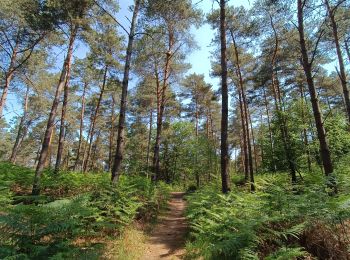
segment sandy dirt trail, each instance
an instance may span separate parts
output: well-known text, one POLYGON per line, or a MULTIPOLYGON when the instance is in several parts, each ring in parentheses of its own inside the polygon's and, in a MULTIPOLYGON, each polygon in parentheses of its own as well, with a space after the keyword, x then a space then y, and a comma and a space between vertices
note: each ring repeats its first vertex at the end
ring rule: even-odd
POLYGON ((182 259, 184 253, 185 241, 188 230, 188 225, 184 216, 184 212, 186 204, 183 198, 185 193, 179 192, 173 192, 170 199, 169 203, 169 209, 164 215, 160 217, 159 222, 151 233, 146 243, 146 251, 141 259, 147 260, 164 259, 182 259))

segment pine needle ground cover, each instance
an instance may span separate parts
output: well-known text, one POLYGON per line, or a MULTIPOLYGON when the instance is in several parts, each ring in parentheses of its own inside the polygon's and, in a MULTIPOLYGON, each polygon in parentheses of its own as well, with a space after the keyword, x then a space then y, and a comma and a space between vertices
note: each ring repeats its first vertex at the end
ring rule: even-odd
POLYGON ((349 223, 350 215, 349 171, 344 163, 337 171, 340 190, 338 196, 329 196, 324 179, 321 173, 307 174, 299 185, 292 188, 288 181, 288 175, 282 173, 259 175, 256 182, 258 192, 253 193, 247 192, 245 187, 234 187, 234 192, 224 195, 218 192, 219 188, 214 186, 208 186, 188 196, 188 203, 187 216, 191 225, 191 240, 187 245, 189 259, 200 257, 208 259, 349 259, 350 253, 350 228, 349 223))
POLYGON ((133 221, 149 221, 156 218, 158 211, 165 206, 168 196, 169 188, 161 182, 155 185, 148 179, 143 177, 123 176, 117 187, 111 188, 109 174, 99 173, 94 173, 85 174, 70 172, 61 173, 57 176, 47 170, 43 181, 42 192, 41 196, 33 196, 29 195, 31 183, 34 175, 33 171, 26 168, 11 165, 3 162, 0 166, 0 177, 1 181, 0 194, 1 211, 0 216, 0 259, 99 259, 110 240, 122 237, 123 232, 133 221))

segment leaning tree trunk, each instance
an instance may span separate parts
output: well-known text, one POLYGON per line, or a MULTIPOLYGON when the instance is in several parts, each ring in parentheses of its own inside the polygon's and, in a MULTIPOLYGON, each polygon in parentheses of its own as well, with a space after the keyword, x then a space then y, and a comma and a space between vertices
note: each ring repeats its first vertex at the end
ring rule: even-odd
POLYGON ((59 104, 59 99, 65 84, 68 68, 70 67, 73 50, 73 47, 76 36, 76 31, 73 31, 70 36, 67 54, 64 62, 60 77, 59 82, 57 86, 53 102, 48 120, 46 129, 38 162, 35 173, 32 192, 33 195, 40 195, 40 181, 42 173, 44 169, 45 163, 47 159, 50 145, 51 136, 55 125, 55 121, 57 113, 57 109, 59 104))
POLYGON ((30 89, 28 85, 26 91, 26 92, 24 100, 23 109, 23 114, 20 120, 17 135, 14 146, 13 147, 11 155, 10 160, 11 163, 15 163, 16 161, 18 151, 21 145, 23 140, 27 133, 28 125, 26 127, 25 125, 27 117, 28 107, 29 89, 30 89))
POLYGON ((112 183, 116 184, 119 178, 124 151, 124 141, 125 143, 124 136, 125 120, 127 105, 127 98, 129 78, 130 68, 133 49, 133 44, 134 40, 136 23, 137 19, 138 11, 139 13, 140 0, 136 0, 135 2, 129 35, 127 51, 122 86, 122 93, 120 105, 119 120, 118 125, 117 142, 117 146, 115 154, 114 164, 112 170, 111 179, 112 183))
POLYGON ((222 191, 223 193, 227 193, 230 191, 229 184, 229 168, 228 139, 228 82, 227 77, 228 71, 227 67, 226 42, 226 7, 225 9, 226 0, 220 0, 220 32, 221 54, 221 81, 222 107, 221 130, 221 169, 222 191))
POLYGON ((84 161, 83 168, 83 170, 84 174, 87 170, 89 161, 91 155, 93 138, 95 134, 95 128, 97 119, 99 112, 100 107, 103 97, 107 79, 108 65, 106 65, 104 71, 103 80, 99 96, 97 102, 95 110, 92 117, 91 124, 91 129, 89 138, 89 142, 87 151, 86 158, 84 161))
POLYGON ((339 66, 339 77, 341 82, 343 93, 345 103, 346 107, 346 111, 348 116, 348 120, 350 123, 350 100, 349 91, 347 85, 347 80, 342 52, 339 40, 338 31, 338 26, 335 19, 335 13, 336 9, 335 8, 331 8, 328 0, 324 0, 328 13, 331 23, 334 40, 339 66))
MULTIPOLYGON (((330 151, 326 137, 326 132, 323 124, 323 120, 320 108, 316 90, 313 79, 312 70, 312 59, 310 63, 309 59, 304 30, 304 16, 303 9, 305 4, 302 0, 298 0, 298 23, 299 39, 301 50, 302 60, 301 60, 308 86, 311 99, 312 108, 316 126, 320 147, 320 152, 322 160, 324 171, 326 176, 330 176, 333 172, 333 166, 331 158, 330 151)), ((336 186, 333 182, 331 185, 336 193, 336 186)))

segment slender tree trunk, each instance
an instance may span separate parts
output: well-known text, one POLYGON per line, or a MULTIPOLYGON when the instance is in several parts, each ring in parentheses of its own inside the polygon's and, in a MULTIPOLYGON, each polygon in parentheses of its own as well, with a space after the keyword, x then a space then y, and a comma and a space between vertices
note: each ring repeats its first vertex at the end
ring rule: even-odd
POLYGON ((121 164, 123 159, 124 147, 124 141, 125 143, 124 136, 125 120, 127 105, 127 98, 129 78, 130 68, 133 49, 133 44, 134 40, 136 23, 137 19, 138 11, 139 13, 140 0, 136 0, 135 3, 129 36, 128 43, 124 72, 123 80, 122 85, 122 94, 120 106, 119 121, 118 125, 117 142, 117 146, 115 156, 114 164, 112 170, 111 179, 112 183, 116 184, 119 178, 121 168, 121 164))
POLYGON ((155 144, 154 148, 153 167, 155 170, 155 175, 154 180, 158 180, 160 176, 160 155, 159 157, 160 150, 161 134, 162 136, 163 119, 165 107, 166 99, 166 91, 168 87, 168 80, 170 76, 170 64, 172 56, 171 52, 174 44, 174 36, 172 31, 169 31, 169 43, 168 50, 166 54, 166 60, 164 70, 164 77, 161 88, 159 85, 158 74, 156 72, 157 82, 157 127, 155 144))
MULTIPOLYGON (((305 4, 302 0, 298 0, 298 26, 299 36, 302 58, 302 64, 305 74, 307 82, 309 89, 315 122, 317 130, 318 137, 320 145, 320 152, 322 160, 324 171, 326 176, 330 176, 333 172, 333 166, 330 154, 328 143, 326 137, 326 132, 323 124, 323 120, 315 87, 312 74, 312 60, 310 63, 309 59, 307 47, 305 39, 304 30, 304 15, 303 11, 305 4)), ((332 189, 333 187, 336 193, 335 185, 336 184, 332 184, 332 189)))
MULTIPOLYGON (((59 134, 58 147, 56 160, 54 172, 56 175, 60 170, 64 146, 66 126, 66 116, 68 100, 69 90, 69 82, 70 78, 71 64, 69 63, 67 67, 66 77, 65 81, 64 90, 64 94, 62 107, 60 125, 60 130, 59 134)), ((71 34, 75 35, 77 32, 77 26, 73 26, 71 34)))
POLYGON ((150 111, 149 128, 148 138, 147 149, 147 154, 146 163, 148 169, 149 166, 150 152, 151 144, 152 134, 153 118, 153 110, 151 107, 150 111))
POLYGON ((335 19, 335 14, 336 8, 331 8, 329 2, 329 0, 324 0, 328 13, 331 23, 334 40, 334 42, 338 59, 339 67, 339 77, 341 82, 343 93, 343 95, 346 107, 346 111, 348 116, 348 120, 350 123, 350 100, 349 91, 347 85, 347 77, 346 75, 344 61, 338 35, 338 26, 335 19))
POLYGON ((238 48, 236 44, 235 38, 232 30, 230 30, 235 52, 236 64, 236 73, 238 77, 241 96, 242 97, 241 99, 243 106, 244 123, 244 127, 246 132, 246 139, 248 155, 249 173, 251 187, 251 191, 255 191, 254 178, 253 160, 252 155, 252 151, 250 138, 249 123, 249 113, 248 106, 246 98, 241 70, 239 57, 238 48))
POLYGON ((227 67, 226 42, 226 0, 220 0, 220 31, 221 53, 221 81, 222 107, 221 130, 221 169, 222 191, 223 193, 227 193, 230 191, 229 184, 229 171, 228 167, 229 165, 228 142, 228 86, 227 77, 228 71, 227 67))
POLYGON ((84 167, 87 156, 87 152, 89 145, 90 136, 92 131, 92 123, 94 115, 93 112, 90 117, 90 121, 88 133, 87 135, 87 139, 84 146, 83 154, 83 158, 81 166, 81 171, 84 172, 84 167))
POLYGON ((265 106, 267 118, 268 127, 269 135, 270 146, 272 155, 273 171, 274 172, 278 171, 277 170, 276 162, 275 157, 275 152, 273 139, 273 135, 271 127, 270 113, 269 111, 268 104, 265 87, 264 86, 263 90, 265 106))
POLYGON ((253 127, 251 114, 248 108, 248 114, 250 126, 251 135, 252 139, 254 155, 254 162, 255 170, 257 173, 258 167, 257 157, 257 152, 255 138, 254 131, 253 127))
MULTIPOLYGON (((303 141, 307 154, 307 159, 308 171, 310 172, 312 171, 311 164, 311 157, 309 145, 307 133, 307 129, 305 126, 303 129, 303 141)), ((302 104, 302 119, 304 126, 307 122, 306 123, 305 113, 305 106, 304 101, 305 103, 304 90, 303 84, 301 81, 300 85, 299 90, 300 88, 300 96, 302 104)))
POLYGON ((103 81, 102 84, 98 100, 97 101, 96 107, 91 121, 91 129, 89 139, 89 143, 87 151, 86 158, 84 162, 83 168, 83 172, 86 172, 89 164, 89 160, 91 155, 93 139, 95 134, 95 128, 97 119, 99 112, 100 107, 103 97, 107 79, 108 67, 108 65, 106 65, 104 71, 103 81))
POLYGON ((111 120, 110 118, 111 124, 109 136, 109 151, 108 166, 108 170, 110 171, 112 170, 113 158, 114 136, 115 138, 114 134, 115 130, 114 128, 115 122, 115 113, 114 115, 115 107, 115 99, 113 95, 112 96, 111 116, 111 120))
POLYGON ((29 86, 27 86, 26 92, 24 100, 23 109, 23 114, 20 120, 16 139, 12 151, 10 158, 10 162, 14 164, 16 161, 18 151, 21 145, 23 140, 27 133, 27 128, 28 130, 29 125, 25 126, 26 121, 27 117, 28 107, 29 89, 30 90, 29 86))
POLYGON ((14 69, 18 51, 19 41, 17 38, 16 43, 16 44, 13 49, 11 56, 10 64, 8 69, 5 75, 5 85, 4 85, 2 94, 0 100, 0 117, 1 119, 3 115, 3 111, 7 98, 8 92, 14 73, 14 69))
POLYGON ((50 144, 51 136, 54 128, 55 120, 57 114, 57 110, 59 103, 60 96, 64 87, 65 81, 66 81, 67 71, 71 63, 74 42, 76 37, 76 33, 71 33, 69 43, 68 50, 63 66, 58 84, 56 90, 48 121, 44 137, 40 154, 38 162, 35 173, 32 192, 33 195, 40 195, 40 181, 41 177, 48 155, 50 144))
POLYGON ((88 84, 85 81, 84 85, 82 97, 81 102, 81 107, 80 120, 79 135, 79 139, 77 153, 74 166, 74 172, 77 168, 77 166, 79 162, 83 138, 84 123, 85 107, 85 97, 88 84))
POLYGON ((272 87, 274 95, 275 105, 278 120, 280 127, 281 134, 286 157, 289 167, 291 176, 292 184, 296 183, 297 180, 296 175, 295 161, 295 157, 291 149, 287 125, 287 119, 283 113, 281 93, 276 73, 275 71, 277 54, 279 46, 279 41, 277 33, 273 21, 271 14, 270 16, 270 23, 274 33, 275 43, 274 50, 271 62, 272 71, 271 73, 272 87))
POLYGON ((239 103, 241 120, 242 132, 242 140, 243 144, 242 146, 243 150, 243 154, 242 154, 244 159, 243 162, 243 166, 245 177, 245 182, 248 182, 249 180, 249 159, 248 154, 247 135, 246 126, 244 112, 244 108, 242 100, 242 94, 241 89, 238 90, 239 96, 239 103))

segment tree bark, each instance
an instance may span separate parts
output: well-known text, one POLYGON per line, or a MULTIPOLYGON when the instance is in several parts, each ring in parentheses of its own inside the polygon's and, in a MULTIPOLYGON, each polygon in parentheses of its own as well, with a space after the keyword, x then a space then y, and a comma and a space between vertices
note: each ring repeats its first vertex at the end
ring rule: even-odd
POLYGON ((329 5, 329 0, 324 0, 328 13, 331 23, 334 40, 334 42, 338 59, 339 67, 339 72, 338 74, 341 82, 343 93, 346 109, 346 111, 348 116, 348 120, 350 123, 350 100, 349 91, 347 85, 347 74, 346 76, 344 61, 338 35, 338 26, 335 19, 335 14, 336 8, 331 8, 330 3, 329 5))
POLYGON ((250 126, 251 135, 253 146, 254 156, 254 160, 255 172, 257 172, 258 168, 257 155, 257 151, 255 139, 254 130, 252 122, 251 112, 250 114, 249 110, 248 108, 248 115, 250 126))
POLYGON ((287 118, 283 113, 283 109, 280 89, 277 76, 275 71, 277 54, 279 46, 279 41, 275 27, 273 21, 271 14, 270 17, 270 23, 274 33, 275 43, 273 55, 272 54, 271 67, 272 70, 271 75, 272 87, 274 96, 275 106, 276 111, 278 120, 280 127, 280 131, 282 136, 282 140, 285 152, 286 157, 290 171, 292 183, 294 185, 297 181, 296 174, 295 161, 295 157, 290 144, 290 138, 288 133, 287 122, 287 118))
POLYGON ((157 89, 157 127, 155 144, 154 149, 153 166, 155 173, 154 180, 158 180, 160 176, 160 147, 162 131, 163 123, 163 118, 165 109, 166 97, 166 91, 168 87, 168 80, 170 76, 170 64, 172 56, 172 50, 174 43, 174 37, 173 33, 170 28, 169 35, 168 50, 166 54, 166 58, 164 70, 164 78, 161 87, 158 78, 158 73, 156 73, 157 89))
POLYGON ((48 155, 50 144, 51 136, 54 128, 56 115, 57 115, 57 110, 59 103, 59 99, 65 84, 68 69, 70 65, 73 51, 74 42, 76 37, 76 33, 72 33, 70 36, 67 54, 64 62, 59 81, 56 90, 53 102, 48 120, 46 129, 39 158, 35 173, 33 184, 32 195, 40 195, 40 181, 41 177, 48 155))
POLYGON ((241 120, 242 132, 242 138, 243 146, 242 144, 243 152, 243 162, 244 162, 243 166, 245 177, 245 182, 248 182, 249 180, 249 159, 248 154, 247 135, 246 126, 244 112, 244 107, 242 99, 242 94, 241 89, 238 90, 239 96, 239 103, 241 120))
POLYGON ((0 118, 2 118, 3 114, 3 109, 5 105, 7 98, 8 92, 14 73, 14 69, 18 51, 19 41, 17 38, 16 43, 16 44, 13 49, 12 53, 9 67, 5 75, 5 85, 4 85, 2 94, 0 100, 0 118))
POLYGON ((228 167, 229 165, 228 142, 228 82, 227 77, 228 71, 227 67, 226 38, 226 0, 220 0, 220 32, 221 54, 221 81, 222 107, 221 130, 221 169, 222 191, 223 193, 227 193, 230 191, 229 184, 229 171, 228 167))
MULTIPOLYGON (((57 174, 60 170, 62 158, 64 147, 65 136, 66 126, 66 116, 68 100, 69 90, 69 83, 71 71, 71 64, 69 63, 67 67, 66 77, 65 81, 64 90, 64 94, 62 107, 60 125, 60 130, 59 134, 58 147, 55 166, 54 173, 57 174)), ((75 35, 77 32, 78 26, 73 26, 71 34, 75 35)))
POLYGON ((27 119, 28 105, 29 91, 30 89, 28 84, 26 91, 23 107, 23 114, 20 120, 16 139, 12 151, 10 158, 10 162, 14 164, 16 161, 18 151, 21 145, 23 140, 25 137, 27 133, 28 128, 30 123, 29 124, 28 122, 26 127, 25 124, 27 119))
POLYGON ((124 141, 125 143, 124 136, 125 120, 127 105, 127 98, 129 78, 130 68, 133 49, 133 44, 134 40, 136 23, 140 4, 140 0, 136 0, 133 12, 130 31, 129 35, 127 51, 122 86, 122 93, 120 105, 120 109, 118 126, 117 141, 117 146, 115 154, 114 164, 112 169, 111 180, 113 184, 117 183, 120 175, 121 165, 123 159, 124 149, 124 141))
POLYGON ((150 111, 149 128, 148 138, 147 149, 147 154, 146 163, 148 169, 149 166, 150 153, 151 141, 152 135, 153 119, 153 108, 151 108, 150 111))
MULTIPOLYGON (((330 154, 328 143, 326 137, 326 132, 323 124, 323 120, 315 87, 312 74, 312 61, 313 60, 309 61, 308 51, 306 45, 304 29, 304 10, 305 2, 301 0, 298 0, 298 21, 299 41, 301 49, 302 58, 301 62, 303 67, 307 82, 311 99, 311 102, 319 141, 320 145, 320 152, 322 160, 324 171, 326 176, 332 175, 333 171, 333 166, 330 154)), ((332 186, 335 188, 335 185, 332 186)))
POLYGON ((82 97, 81 102, 81 109, 80 118, 79 137, 77 153, 74 166, 74 170, 78 169, 77 168, 78 162, 79 164, 81 150, 83 137, 84 122, 85 108, 85 97, 88 84, 85 81, 84 85, 82 97))
MULTIPOLYGON (((254 173, 253 164, 252 151, 250 138, 249 123, 249 114, 247 101, 244 86, 243 80, 240 63, 238 49, 233 32, 234 31, 230 30, 231 35, 235 52, 236 64, 236 73, 239 81, 239 85, 241 97, 241 102, 243 106, 242 108, 244 120, 242 121, 244 125, 244 127, 246 134, 246 143, 247 147, 248 163, 249 175, 250 179, 251 191, 255 191, 254 180, 254 173)), ((247 159, 244 160, 247 161, 247 159)))
POLYGON ((275 152, 273 139, 273 135, 271 127, 271 123, 270 114, 268 106, 268 104, 265 87, 263 88, 264 100, 265 106, 267 118, 268 128, 269 133, 270 147, 272 155, 273 171, 274 172, 278 171, 277 170, 277 168, 275 158, 275 152))
POLYGON ((115 128, 114 130, 115 120, 115 99, 113 95, 112 94, 112 99, 111 114, 110 119, 111 123, 109 137, 109 149, 108 166, 108 170, 110 171, 112 170, 113 158, 113 151, 115 135, 114 136, 115 128))
POLYGON ((95 133, 95 128, 97 119, 99 112, 100 107, 103 97, 107 79, 108 67, 108 65, 105 65, 104 71, 103 80, 99 96, 97 102, 95 110, 92 117, 91 124, 91 129, 89 138, 89 142, 87 151, 86 158, 83 165, 83 172, 85 173, 87 170, 89 162, 90 156, 91 156, 92 144, 95 133))

